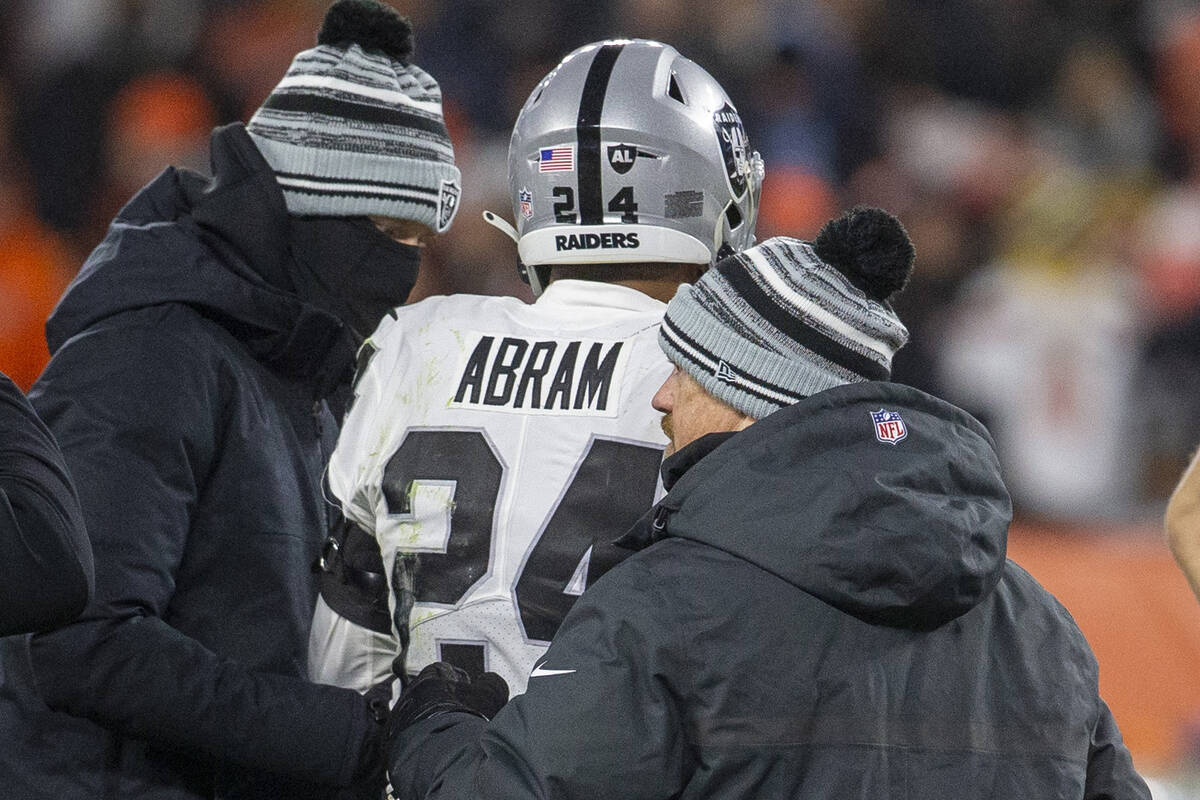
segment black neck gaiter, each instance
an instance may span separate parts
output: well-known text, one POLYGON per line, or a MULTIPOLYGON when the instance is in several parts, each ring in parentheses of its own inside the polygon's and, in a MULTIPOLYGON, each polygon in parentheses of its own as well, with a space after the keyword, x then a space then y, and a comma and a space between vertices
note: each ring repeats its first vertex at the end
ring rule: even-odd
POLYGON ((337 316, 361 338, 367 338, 391 309, 404 303, 416 281, 420 262, 420 247, 396 242, 378 229, 367 217, 290 217, 290 244, 297 268, 293 276, 295 293, 302 299, 337 316))

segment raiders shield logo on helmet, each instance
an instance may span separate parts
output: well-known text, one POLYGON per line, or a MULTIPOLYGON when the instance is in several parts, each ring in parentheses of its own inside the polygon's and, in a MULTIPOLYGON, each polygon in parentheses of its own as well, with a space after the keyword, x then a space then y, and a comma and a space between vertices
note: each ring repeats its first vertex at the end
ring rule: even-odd
POLYGON ((437 233, 441 233, 447 230, 457 210, 460 196, 460 190, 457 182, 450 180, 442 180, 439 193, 438 208, 438 226, 437 233))
POLYGON ((627 174, 633 166, 639 154, 636 146, 623 144, 609 145, 607 148, 608 160, 612 168, 619 174, 627 174))
POLYGON ((732 193, 738 198, 742 197, 747 189, 747 179, 750 169, 747 151, 748 142, 740 116, 733 107, 727 103, 714 113, 714 123, 732 193))

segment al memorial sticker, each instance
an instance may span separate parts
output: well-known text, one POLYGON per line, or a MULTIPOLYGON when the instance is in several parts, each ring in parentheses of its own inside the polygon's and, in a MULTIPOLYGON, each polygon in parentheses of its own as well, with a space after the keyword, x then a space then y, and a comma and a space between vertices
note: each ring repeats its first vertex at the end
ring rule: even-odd
POLYGON ((894 445, 907 437, 908 433, 905 423, 898 412, 889 411, 881 408, 879 411, 869 412, 874 425, 876 439, 883 443, 894 445))

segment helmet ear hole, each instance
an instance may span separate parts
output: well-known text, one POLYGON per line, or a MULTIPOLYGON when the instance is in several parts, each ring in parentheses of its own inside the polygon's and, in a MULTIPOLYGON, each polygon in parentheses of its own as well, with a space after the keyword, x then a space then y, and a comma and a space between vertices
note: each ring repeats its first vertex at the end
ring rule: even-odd
POLYGON ((744 221, 743 216, 736 204, 730 203, 726 208, 725 214, 731 230, 737 229, 744 221))
POLYGON ((687 105, 678 82, 674 71, 670 73, 667 95, 682 104, 687 105))

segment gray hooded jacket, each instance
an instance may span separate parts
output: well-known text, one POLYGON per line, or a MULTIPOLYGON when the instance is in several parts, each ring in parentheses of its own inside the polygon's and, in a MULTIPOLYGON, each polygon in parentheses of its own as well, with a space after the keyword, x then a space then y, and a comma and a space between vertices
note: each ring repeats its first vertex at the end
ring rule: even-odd
POLYGON ((597 798, 914 798, 1149 798, 1097 688, 1097 661, 1067 611, 1023 570, 1004 557, 1011 510, 989 434, 970 415, 920 392, 893 383, 861 383, 824 391, 732 435, 711 435, 682 450, 663 465, 669 493, 624 541, 642 548, 587 591, 568 616, 523 696, 513 699, 490 724, 460 712, 435 716, 403 732, 392 745, 392 778, 398 797, 597 798), (905 436, 878 436, 871 411, 899 412, 905 436))

